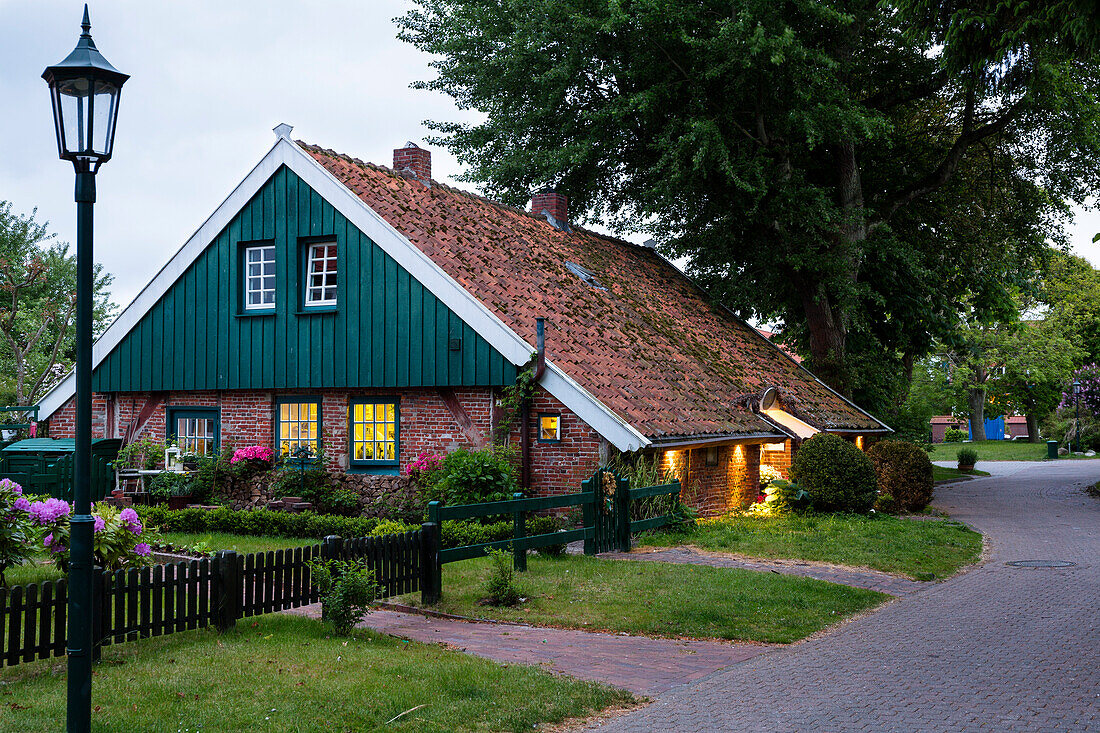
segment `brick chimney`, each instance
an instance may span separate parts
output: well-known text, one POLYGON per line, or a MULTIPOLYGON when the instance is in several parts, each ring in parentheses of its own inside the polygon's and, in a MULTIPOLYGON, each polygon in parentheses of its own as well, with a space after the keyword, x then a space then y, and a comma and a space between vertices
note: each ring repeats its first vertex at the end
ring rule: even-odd
POLYGON ((544 211, 554 219, 551 223, 560 228, 568 227, 568 221, 567 196, 556 192, 547 190, 535 194, 531 199, 531 213, 541 217, 544 211))
POLYGON ((431 180, 431 154, 429 150, 421 148, 412 142, 407 142, 404 147, 393 151, 393 171, 400 171, 406 169, 410 170, 419 178, 423 180, 431 180))

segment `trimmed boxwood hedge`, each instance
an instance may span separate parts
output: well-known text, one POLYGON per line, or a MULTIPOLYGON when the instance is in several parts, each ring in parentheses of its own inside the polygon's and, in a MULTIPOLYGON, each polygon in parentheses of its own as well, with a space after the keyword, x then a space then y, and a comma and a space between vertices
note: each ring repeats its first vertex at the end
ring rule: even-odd
POLYGON ((791 468, 791 478, 809 493, 812 507, 815 511, 868 513, 877 498, 877 479, 872 463, 866 454, 849 441, 832 434, 818 433, 802 443, 794 457, 791 468))
MULTIPOLYGON (((260 509, 235 511, 224 507, 212 510, 198 509, 169 510, 161 506, 141 506, 136 508, 143 522, 166 532, 200 533, 205 532, 222 532, 231 534, 296 538, 317 541, 328 535, 338 535, 346 538, 368 536, 379 524, 379 519, 321 514, 310 511, 291 513, 260 509)), ((510 520, 487 524, 462 521, 443 521, 441 528, 441 541, 444 548, 457 547, 512 538, 513 524, 510 520)), ((526 523, 528 535, 549 533, 557 530, 561 524, 555 517, 529 516, 526 523)), ((387 522, 396 531, 403 531, 399 523, 387 522)), ((416 529, 420 525, 403 525, 407 529, 416 529)))

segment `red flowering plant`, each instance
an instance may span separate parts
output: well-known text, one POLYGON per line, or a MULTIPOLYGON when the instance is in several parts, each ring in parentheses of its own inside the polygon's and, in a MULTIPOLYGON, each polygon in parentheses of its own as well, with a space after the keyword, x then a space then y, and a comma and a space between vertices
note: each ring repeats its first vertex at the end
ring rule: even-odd
POLYGON ((247 477, 261 471, 269 470, 272 466, 275 456, 275 451, 269 447, 257 445, 252 445, 236 449, 230 461, 231 468, 238 477, 247 477))
POLYGON ((443 457, 438 455, 426 452, 420 452, 415 459, 406 469, 406 475, 413 479, 422 490, 435 484, 437 475, 443 464, 443 457))

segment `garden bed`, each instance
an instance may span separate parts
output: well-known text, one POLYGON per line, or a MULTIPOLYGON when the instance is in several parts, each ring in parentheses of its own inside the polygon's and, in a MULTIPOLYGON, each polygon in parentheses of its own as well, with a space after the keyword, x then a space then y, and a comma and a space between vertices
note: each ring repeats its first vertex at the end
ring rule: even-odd
POLYGON ((692 545, 705 550, 762 558, 810 560, 874 569, 901 574, 917 580, 948 577, 979 558, 982 547, 981 535, 958 522, 922 517, 922 521, 882 514, 866 515, 844 514, 794 514, 775 517, 732 515, 699 522, 695 528, 684 532, 652 533, 638 537, 639 545, 656 546, 692 545))
MULTIPOLYGON (((187 632, 105 649, 92 686, 93 729, 117 731, 164 730, 252 731, 256 730, 409 731, 436 730, 523 730, 638 702, 630 693, 606 686, 552 675, 530 667, 498 664, 432 645, 411 643, 366 631, 356 631, 350 639, 333 638, 325 626, 309 619, 279 614, 240 623, 223 636, 210 631, 187 632)), ((5 698, 0 710, 0 730, 55 731, 65 714, 64 660, 28 664, 0 672, 5 698)))
MULTIPOLYGON (((508 609, 481 605, 490 561, 484 558, 447 564, 443 569, 442 600, 431 609, 455 615, 590 630, 608 631, 661 637, 742 640, 785 643, 796 641, 848 616, 875 607, 889 597, 882 593, 805 578, 740 570, 649 562, 636 562, 576 556, 547 557, 538 555, 528 558, 528 572, 516 574, 516 584, 526 601, 508 609)), ((421 605, 419 595, 406 595, 397 600, 408 605, 421 605)))

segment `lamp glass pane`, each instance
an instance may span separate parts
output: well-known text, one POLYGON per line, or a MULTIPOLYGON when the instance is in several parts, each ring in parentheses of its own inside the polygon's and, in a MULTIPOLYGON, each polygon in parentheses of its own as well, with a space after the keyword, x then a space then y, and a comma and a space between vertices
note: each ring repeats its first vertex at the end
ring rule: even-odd
POLYGON ((92 113, 94 117, 91 127, 91 140, 94 152, 103 156, 110 156, 113 146, 114 121, 119 90, 117 86, 98 80, 95 84, 95 95, 93 101, 92 113))
POLYGON ((63 142, 64 152, 70 154, 78 154, 86 151, 88 138, 88 115, 91 97, 89 93, 90 87, 88 80, 83 78, 56 81, 63 121, 64 137, 63 142))

